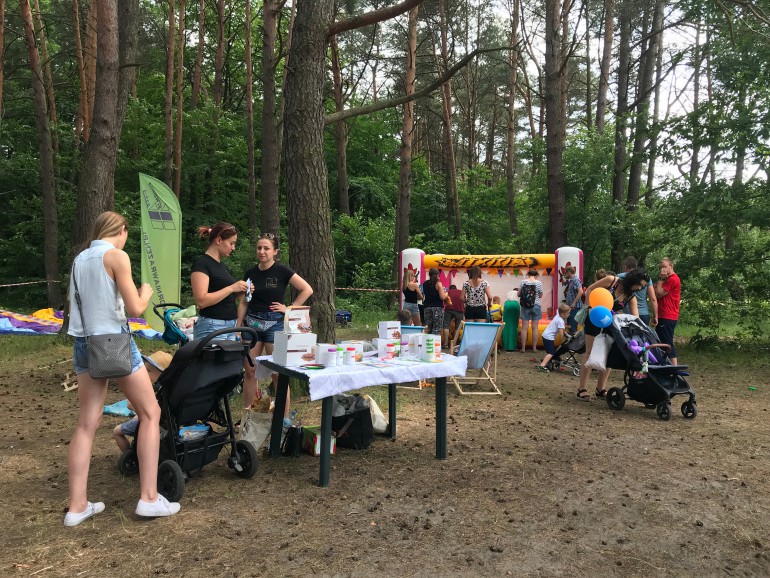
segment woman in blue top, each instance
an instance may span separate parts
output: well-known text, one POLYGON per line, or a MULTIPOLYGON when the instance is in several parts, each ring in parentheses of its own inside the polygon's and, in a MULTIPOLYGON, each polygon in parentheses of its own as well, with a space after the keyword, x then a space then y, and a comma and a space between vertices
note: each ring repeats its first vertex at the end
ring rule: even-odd
MULTIPOLYGON (((126 312, 133 316, 142 315, 154 291, 145 283, 137 290, 132 278, 130 258, 123 250, 128 236, 128 224, 122 215, 109 211, 98 216, 94 224, 89 247, 78 254, 73 263, 69 294, 71 306, 68 334, 75 337, 73 360, 78 383, 79 412, 77 425, 69 447, 68 460, 69 506, 64 519, 64 526, 75 526, 104 510, 104 503, 87 501, 87 483, 94 437, 101 423, 108 379, 93 379, 89 373, 87 336, 119 333, 125 330, 126 312), (75 296, 75 282, 78 288, 80 307, 75 296)), ((135 511, 137 515, 149 517, 168 516, 180 511, 179 503, 170 503, 157 492, 157 475, 160 441, 159 419, 160 411, 149 376, 136 346, 132 341, 132 373, 115 379, 141 421, 137 439, 137 454, 140 472, 140 497, 135 511)))

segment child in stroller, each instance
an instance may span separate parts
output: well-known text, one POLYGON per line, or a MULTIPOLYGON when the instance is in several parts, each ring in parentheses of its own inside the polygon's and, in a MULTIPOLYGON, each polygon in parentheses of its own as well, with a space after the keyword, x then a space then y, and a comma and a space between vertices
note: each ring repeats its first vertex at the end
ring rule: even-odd
MULTIPOLYGON (((184 491, 185 483, 191 472, 202 469, 206 464, 216 461, 222 448, 229 445, 232 451, 227 465, 241 478, 250 478, 256 473, 258 462, 257 450, 249 441, 235 439, 235 425, 227 395, 242 381, 243 361, 245 356, 253 364, 249 356, 250 344, 258 338, 256 332, 250 328, 241 327, 218 330, 208 335, 203 339, 187 343, 176 352, 169 366, 161 374, 156 383, 157 391, 156 397, 161 407, 160 427, 161 431, 158 476, 158 492, 171 501, 179 501, 184 491), (241 341, 215 339, 221 335, 234 332, 241 333, 241 341)), ((123 475, 138 474, 138 462, 134 444, 119 457, 118 468, 123 475)))
POLYGON ((693 419, 697 414, 695 394, 686 379, 688 374, 686 365, 671 365, 667 358, 668 345, 661 343, 655 331, 634 315, 616 314, 610 326, 610 334, 614 341, 610 349, 606 367, 624 370, 624 384, 623 388, 611 387, 606 395, 608 407, 619 411, 624 407, 626 398, 643 403, 648 408, 655 408, 659 419, 668 420, 671 416, 671 398, 677 395, 688 395, 688 400, 682 403, 681 412, 686 419, 693 419))
POLYGON ((574 334, 566 333, 564 339, 556 350, 556 352, 546 366, 550 371, 558 371, 564 368, 572 372, 573 376, 580 377, 580 360, 577 356, 585 353, 585 335, 582 330, 574 334))

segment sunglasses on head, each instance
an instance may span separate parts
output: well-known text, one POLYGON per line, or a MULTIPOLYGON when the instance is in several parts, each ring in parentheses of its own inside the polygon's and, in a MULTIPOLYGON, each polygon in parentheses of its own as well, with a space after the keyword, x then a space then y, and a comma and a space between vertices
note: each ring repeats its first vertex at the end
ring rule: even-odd
POLYGON ((274 240, 277 237, 272 233, 264 233, 260 235, 259 238, 264 239, 274 240))

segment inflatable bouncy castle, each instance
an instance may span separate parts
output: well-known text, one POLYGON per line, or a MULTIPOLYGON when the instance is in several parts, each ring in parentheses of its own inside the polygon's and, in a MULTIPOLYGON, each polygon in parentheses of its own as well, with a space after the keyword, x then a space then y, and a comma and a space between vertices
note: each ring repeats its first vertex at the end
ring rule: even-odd
MULTIPOLYGON (((426 254, 420 249, 410 248, 400 252, 399 285, 401 288, 405 271, 411 269, 415 271, 417 280, 422 284, 427 278, 428 269, 435 267, 439 270, 441 284, 448 289, 453 283, 459 290, 468 278, 467 269, 475 265, 481 268, 484 280, 489 283, 493 296, 498 296, 505 302, 507 293, 514 288, 518 289, 530 269, 537 269, 543 288, 543 295, 541 302, 543 317, 540 322, 541 334, 557 310, 559 304, 564 298, 564 268, 570 265, 574 267, 579 278, 583 281, 583 254, 580 249, 573 247, 563 247, 550 254, 471 255, 462 255, 426 254)), ((403 293, 399 292, 399 302, 403 304, 403 293)))

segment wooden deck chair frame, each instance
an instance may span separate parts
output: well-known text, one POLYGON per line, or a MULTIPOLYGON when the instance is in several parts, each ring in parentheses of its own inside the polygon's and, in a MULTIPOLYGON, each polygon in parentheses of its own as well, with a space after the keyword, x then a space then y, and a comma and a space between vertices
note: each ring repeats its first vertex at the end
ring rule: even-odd
POLYGON ((458 333, 459 337, 459 346, 456 353, 454 353, 454 341, 452 349, 454 355, 468 355, 468 370, 480 372, 478 376, 470 376, 460 377, 454 376, 450 378, 454 384, 460 395, 502 395, 496 384, 497 374, 497 346, 505 323, 462 322, 460 325, 458 333), (467 334, 476 331, 485 331, 487 335, 488 348, 484 345, 487 350, 464 351, 463 342, 467 334), (477 384, 481 382, 488 382, 492 389, 491 391, 467 391, 463 389, 463 385, 477 384), (494 339, 488 339, 494 334, 494 339))

